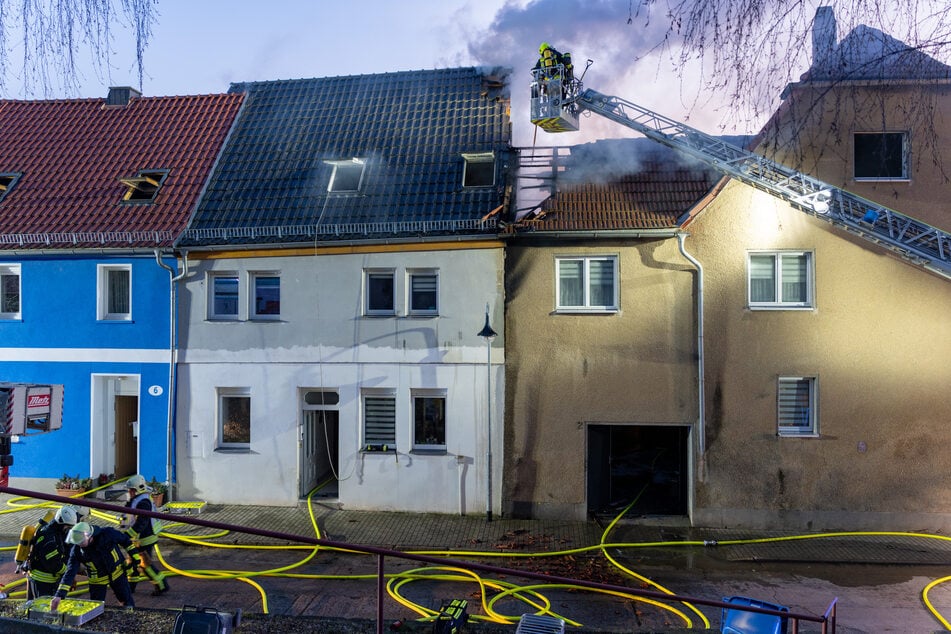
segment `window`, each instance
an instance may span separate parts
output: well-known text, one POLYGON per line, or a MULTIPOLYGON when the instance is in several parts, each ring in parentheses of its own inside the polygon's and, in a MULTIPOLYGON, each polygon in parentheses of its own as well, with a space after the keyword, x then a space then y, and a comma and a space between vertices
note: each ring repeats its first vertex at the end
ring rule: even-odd
POLYGON ((468 188, 473 187, 489 187, 494 184, 495 168, 495 160, 493 152, 487 153, 463 154, 464 163, 463 186, 468 188))
POLYGON ((436 271, 409 271, 409 313, 419 315, 438 315, 438 276, 436 271))
POLYGON ((395 451, 396 434, 395 429, 395 395, 391 392, 370 392, 363 395, 364 448, 368 451, 395 451))
POLYGON ((219 440, 218 447, 228 449, 249 449, 251 437, 251 403, 250 388, 218 388, 218 422, 219 440))
POLYGON ((617 277, 617 258, 613 256, 598 256, 596 257, 565 257, 556 259, 556 275, 557 279, 556 304, 558 310, 569 311, 616 311, 618 306, 617 277))
POLYGON ((365 165, 365 161, 362 159, 354 158, 349 160, 333 161, 326 161, 334 167, 328 187, 328 191, 333 192, 354 192, 359 191, 362 182, 365 165))
POLYGON ((395 315, 395 274, 393 270, 370 270, 365 272, 365 296, 365 311, 367 315, 395 315))
POLYGON ((804 436, 817 434, 816 389, 816 379, 812 377, 778 377, 778 432, 780 436, 804 436))
POLYGON ((252 318, 263 319, 278 319, 280 315, 280 277, 275 273, 254 272, 250 276, 253 301, 250 312, 252 318))
POLYGON ((856 179, 885 180, 909 180, 908 141, 908 134, 904 132, 891 132, 889 133, 855 133, 854 138, 854 174, 856 179))
POLYGON ((16 264, 4 264, 0 266, 0 319, 7 320, 17 320, 21 318, 21 284, 20 265, 16 264))
POLYGON ((17 173, 4 173, 0 175, 0 201, 2 201, 9 191, 11 191, 22 174, 17 173))
POLYGON ((131 265, 98 265, 98 310, 97 319, 102 320, 127 321, 131 320, 131 265))
POLYGON ((414 422, 413 433, 413 448, 425 450, 446 450, 446 400, 444 391, 413 390, 413 418, 414 422))
POLYGON ((239 319, 239 280, 236 273, 217 273, 209 276, 209 319, 239 319))
POLYGON ((813 304, 812 254, 805 252, 759 252, 749 254, 749 307, 754 308, 811 308, 813 304))
POLYGON ((142 170, 135 177, 127 178, 120 178, 119 181, 128 188, 122 198, 122 202, 133 203, 152 203, 168 174, 168 170, 142 170))

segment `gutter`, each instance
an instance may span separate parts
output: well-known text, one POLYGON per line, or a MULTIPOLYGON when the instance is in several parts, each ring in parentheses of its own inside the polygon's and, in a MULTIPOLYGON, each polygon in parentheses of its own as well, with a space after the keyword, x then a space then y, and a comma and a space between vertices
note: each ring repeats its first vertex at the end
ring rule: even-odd
POLYGON ((698 435, 697 446, 701 468, 699 476, 703 479, 703 468, 705 452, 705 404, 704 381, 704 325, 703 321, 704 303, 704 288, 703 269, 701 263, 685 250, 685 239, 688 234, 678 232, 677 236, 680 253, 697 269, 697 337, 698 359, 698 435))
POLYGON ((637 238, 672 238, 681 235, 679 226, 674 228, 635 230, 596 230, 574 231, 561 231, 553 230, 518 232, 507 234, 499 234, 500 238, 508 240, 515 239, 535 239, 568 238, 603 239, 622 238, 626 239, 637 238))
POLYGON ((188 252, 183 250, 182 261, 182 271, 176 276, 174 269, 162 261, 160 249, 155 249, 154 253, 157 265, 169 272, 169 301, 170 305, 169 316, 170 339, 169 344, 169 361, 167 427, 166 450, 166 480, 168 501, 174 501, 174 488, 172 484, 175 480, 173 462, 174 440, 174 427, 173 422, 176 397, 176 362, 175 355, 177 334, 176 303, 175 283, 185 277, 188 273, 188 252))

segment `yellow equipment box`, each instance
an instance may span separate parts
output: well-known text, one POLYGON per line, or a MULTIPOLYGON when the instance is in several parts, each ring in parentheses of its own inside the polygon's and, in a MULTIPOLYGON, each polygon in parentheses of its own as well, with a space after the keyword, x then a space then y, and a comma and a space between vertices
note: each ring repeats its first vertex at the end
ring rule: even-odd
POLYGON ((50 612, 50 604, 52 597, 45 596, 27 602, 28 620, 59 623, 70 626, 81 625, 104 613, 104 601, 97 601, 68 598, 62 599, 56 612, 50 612))

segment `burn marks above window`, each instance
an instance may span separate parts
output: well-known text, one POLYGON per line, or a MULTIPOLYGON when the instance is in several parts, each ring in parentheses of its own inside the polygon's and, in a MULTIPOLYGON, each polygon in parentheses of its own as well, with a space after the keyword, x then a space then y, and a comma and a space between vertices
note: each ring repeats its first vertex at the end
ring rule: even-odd
POLYGON ((141 170, 133 177, 120 178, 119 182, 128 187, 122 198, 122 202, 133 204, 145 204, 154 203, 157 195, 168 175, 169 170, 141 170))

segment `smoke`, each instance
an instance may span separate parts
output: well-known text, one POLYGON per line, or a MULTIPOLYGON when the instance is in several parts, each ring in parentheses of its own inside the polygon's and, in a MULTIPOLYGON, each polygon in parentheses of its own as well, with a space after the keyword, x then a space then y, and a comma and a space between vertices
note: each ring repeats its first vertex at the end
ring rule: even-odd
POLYGON ((530 71, 538 58, 538 45, 544 41, 560 51, 571 52, 576 76, 582 76, 588 59, 595 61, 584 77, 584 85, 606 94, 616 95, 675 118, 685 118, 696 103, 696 94, 682 95, 682 82, 675 69, 668 64, 670 52, 664 39, 670 24, 662 15, 654 16, 641 6, 641 0, 630 3, 605 0, 531 0, 526 3, 509 2, 499 10, 487 29, 470 34, 469 55, 480 64, 512 67, 512 112, 514 144, 524 147, 531 146, 572 145, 598 139, 637 136, 635 132, 599 117, 583 117, 580 132, 551 134, 535 130, 529 120, 529 87, 532 79, 530 71))

